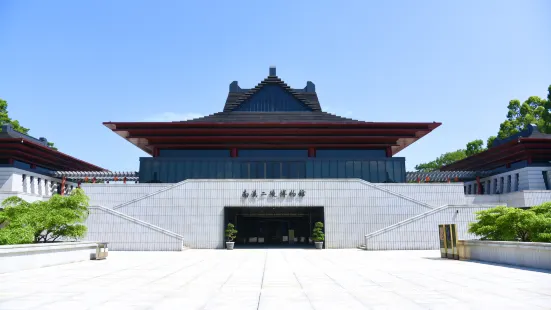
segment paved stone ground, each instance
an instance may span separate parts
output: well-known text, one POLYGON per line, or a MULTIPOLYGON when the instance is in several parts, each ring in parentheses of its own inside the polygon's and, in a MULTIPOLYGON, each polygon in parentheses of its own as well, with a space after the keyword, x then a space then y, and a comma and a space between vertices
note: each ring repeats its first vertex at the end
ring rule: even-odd
POLYGON ((181 252, 111 252, 105 261, 92 261, 5 274, 0 274, 0 309, 241 309, 328 309, 332 310, 357 309, 551 309, 551 273, 478 263, 440 259, 438 251, 389 251, 371 252, 356 250, 247 249, 230 251, 220 250, 189 250, 181 252))

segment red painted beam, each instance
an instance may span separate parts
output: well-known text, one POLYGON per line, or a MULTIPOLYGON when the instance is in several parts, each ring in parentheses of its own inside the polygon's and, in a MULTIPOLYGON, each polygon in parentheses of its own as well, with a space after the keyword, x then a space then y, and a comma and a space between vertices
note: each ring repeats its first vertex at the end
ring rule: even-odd
POLYGON ((63 160, 72 163, 76 165, 87 167, 86 171, 87 170, 102 171, 106 169, 104 169, 73 157, 58 151, 52 149, 41 144, 19 138, 0 138, 0 149, 4 150, 4 149, 13 147, 15 145, 24 145, 27 151, 36 154, 40 154, 40 156, 47 156, 53 158, 57 160, 63 160))
MULTIPOLYGON (((363 129, 347 128, 272 128, 268 129, 264 128, 201 128, 190 128, 162 129, 132 129, 124 130, 126 139, 130 136, 136 138, 148 138, 158 136, 166 136, 193 135, 199 136, 222 135, 261 135, 265 136, 276 135, 282 136, 319 135, 342 135, 346 136, 353 135, 380 136, 411 137, 417 137, 421 134, 420 131, 430 131, 427 129, 423 130, 417 129, 381 129, 365 128, 363 129)), ((114 130, 116 133, 120 130, 114 130)))
POLYGON ((284 123, 280 122, 274 123, 261 122, 251 123, 224 123, 218 122, 214 123, 188 122, 103 122, 105 126, 112 130, 143 129, 152 129, 156 130, 162 128, 248 128, 257 127, 268 128, 266 127, 283 128, 297 127, 308 128, 384 128, 405 129, 416 128, 420 130, 433 130, 442 124, 436 122, 430 123, 394 122, 368 122, 346 123, 332 122, 322 123, 300 122, 284 123))
POLYGON ((233 147, 240 149, 307 149, 311 147, 318 149, 354 149, 358 148, 363 149, 385 149, 389 144, 326 144, 322 143, 316 144, 311 143, 307 144, 303 143, 289 144, 291 143, 281 144, 255 143, 249 144, 156 144, 153 146, 162 149, 227 149, 233 147))
POLYGON ((379 143, 396 144, 397 138, 387 137, 380 137, 344 136, 337 137, 333 136, 290 136, 286 137, 276 136, 216 136, 212 137, 182 136, 177 137, 153 137, 147 139, 149 145, 153 145, 163 143, 213 143, 255 143, 259 142, 274 143, 274 142, 281 143, 312 143, 316 142, 320 143, 379 143))

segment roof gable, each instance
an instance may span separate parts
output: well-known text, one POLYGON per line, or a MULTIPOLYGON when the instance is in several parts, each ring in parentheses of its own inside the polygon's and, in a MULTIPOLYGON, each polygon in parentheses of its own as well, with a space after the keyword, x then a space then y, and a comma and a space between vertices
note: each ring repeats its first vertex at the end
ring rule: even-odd
POLYGON ((263 86, 233 109, 233 111, 267 112, 313 111, 305 103, 297 98, 287 90, 276 84, 263 85, 263 86))
POLYGON ((270 68, 270 75, 252 89, 243 89, 239 87, 237 81, 230 83, 230 90, 224 108, 224 112, 239 111, 272 112, 322 111, 319 102, 315 89, 315 85, 311 82, 307 82, 306 88, 300 89, 293 89, 290 87, 276 75, 275 68, 270 68))

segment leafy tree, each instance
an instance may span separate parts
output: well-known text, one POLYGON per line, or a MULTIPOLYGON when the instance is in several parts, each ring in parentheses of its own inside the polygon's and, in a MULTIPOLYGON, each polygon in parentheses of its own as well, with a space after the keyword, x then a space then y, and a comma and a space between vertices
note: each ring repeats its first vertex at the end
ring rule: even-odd
MULTIPOLYGON (((508 105, 508 111, 505 122, 501 123, 497 138, 503 139, 515 134, 525 129, 529 124, 535 124, 542 133, 551 133, 551 84, 548 88, 548 94, 546 100, 535 96, 530 97, 522 103, 518 100, 511 100, 508 105)), ((467 143, 465 150, 461 149, 453 152, 449 152, 442 155, 436 159, 430 162, 419 164, 414 168, 418 171, 427 172, 437 170, 443 166, 476 154, 484 151, 491 147, 497 136, 489 136, 485 148, 482 140, 475 140, 467 143)))
POLYGON ((325 236, 323 230, 324 225, 323 224, 322 222, 316 222, 314 226, 313 232, 312 235, 312 240, 316 242, 320 242, 324 241, 325 236))
POLYGON ((230 223, 229 222, 225 231, 225 235, 230 242, 234 242, 233 241, 235 238, 238 231, 235 228, 234 224, 230 223))
MULTIPOLYGON (((28 133, 30 129, 24 127, 20 125, 19 121, 15 120, 13 120, 9 117, 7 107, 8 109, 8 102, 0 98, 0 125, 5 124, 10 124, 15 131, 25 134, 29 134, 28 133)), ((57 149, 52 142, 48 142, 48 146, 56 151, 57 149)))
POLYGON ((424 163, 416 165, 415 168, 417 171, 428 172, 437 170, 444 166, 452 163, 458 161, 467 157, 466 150, 462 149, 455 151, 446 153, 440 156, 436 159, 427 163, 424 163))
POLYGON ((0 98, 0 124, 10 124, 14 130, 24 134, 28 134, 29 129, 21 126, 17 120, 13 120, 9 117, 7 109, 8 105, 7 101, 4 100, 0 98))
POLYGON ((501 206, 476 212, 476 216, 477 222, 469 224, 469 232, 478 236, 483 240, 508 241, 520 241, 551 242, 551 203, 539 205, 528 210, 524 210, 519 208, 501 206))
POLYGON ((535 227, 535 232, 532 241, 539 242, 551 242, 551 202, 549 202, 530 208, 529 210, 535 213, 538 217, 534 223, 535 227))
POLYGON ((483 240, 496 240, 494 241, 503 240, 514 240, 514 234, 509 227, 504 227, 498 224, 498 219, 509 211, 508 207, 501 206, 493 208, 476 212, 476 222, 472 223, 470 222, 468 232, 478 236, 483 240))
POLYGON ((490 136, 487 140, 487 149, 488 149, 492 146, 494 141, 497 137, 495 136, 490 136))
POLYGON ((0 244, 12 244, 38 242, 53 242, 62 239, 77 239, 81 238, 85 235, 87 230, 83 223, 88 215, 89 198, 84 193, 82 189, 77 188, 71 194, 66 196, 56 195, 52 196, 48 201, 36 201, 31 203, 27 202, 20 198, 15 196, 8 198, 2 202, 3 209, 0 213, 0 226, 4 226, 0 231, 0 244))
MULTIPOLYGON (((550 107, 551 102, 547 99, 543 99, 536 96, 531 96, 521 104, 519 100, 515 99, 510 101, 508 107, 507 119, 501 124, 498 134, 498 138, 506 138, 523 130, 530 124, 535 124, 541 132, 547 133, 551 133, 551 129, 550 124, 551 120, 550 107)), ((548 98, 551 97, 551 84, 548 89, 549 93, 548 98)))
POLYGON ((479 139, 477 140, 472 141, 468 143, 467 144, 465 153, 467 157, 470 156, 474 155, 483 151, 486 150, 483 140, 479 139))

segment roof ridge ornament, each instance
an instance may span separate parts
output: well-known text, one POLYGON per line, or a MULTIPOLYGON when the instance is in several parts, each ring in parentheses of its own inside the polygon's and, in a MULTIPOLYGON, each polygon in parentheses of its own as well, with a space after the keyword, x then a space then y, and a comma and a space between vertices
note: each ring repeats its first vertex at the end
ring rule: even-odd
POLYGON ((274 66, 270 66, 269 69, 269 77, 275 77, 277 76, 276 71, 276 67, 274 66))

